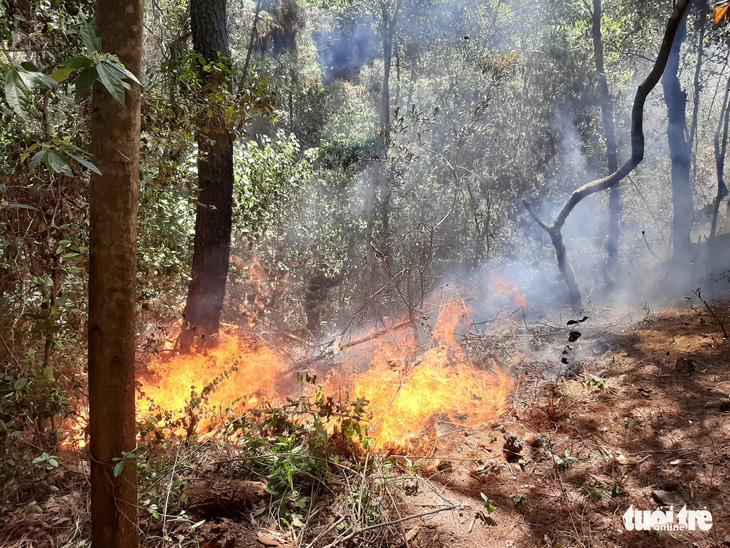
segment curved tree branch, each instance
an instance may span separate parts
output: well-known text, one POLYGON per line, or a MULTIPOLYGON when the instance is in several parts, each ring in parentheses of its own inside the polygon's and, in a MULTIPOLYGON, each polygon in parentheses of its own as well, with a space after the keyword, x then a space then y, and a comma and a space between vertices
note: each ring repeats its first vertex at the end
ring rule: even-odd
POLYGON ((565 263, 566 268, 560 267, 568 287, 572 304, 575 309, 580 305, 581 298, 576 281, 567 259, 561 230, 572 210, 587 196, 610 188, 618 184, 638 166, 644 158, 645 148, 645 141, 643 129, 644 107, 646 98, 658 83, 666 67, 677 31, 691 1, 692 0, 679 0, 670 16, 659 53, 650 73, 637 89, 632 109, 631 130, 631 156, 621 167, 606 177, 592 181, 576 189, 567 200, 551 225, 539 219, 534 210, 523 200, 527 210, 540 227, 550 235, 556 250, 559 265, 565 263))

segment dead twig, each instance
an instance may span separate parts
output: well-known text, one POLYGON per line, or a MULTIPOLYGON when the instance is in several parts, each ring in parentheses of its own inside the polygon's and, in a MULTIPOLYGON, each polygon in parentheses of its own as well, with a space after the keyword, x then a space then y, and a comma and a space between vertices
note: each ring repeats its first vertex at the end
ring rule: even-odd
POLYGON ((379 295, 394 283, 398 281, 402 277, 406 270, 402 270, 394 276, 370 296, 352 316, 348 322, 343 330, 341 331, 340 336, 344 336, 344 335, 350 327, 352 323, 359 314, 368 307, 371 302, 379 295))
POLYGON ((338 539, 325 548, 332 548, 348 541, 353 538, 373 530, 398 524, 408 520, 421 518, 427 516, 446 511, 457 509, 460 506, 454 505, 443 507, 437 509, 419 514, 408 516, 398 519, 366 527, 352 532, 344 537, 338 539))
POLYGON ((702 298, 701 293, 701 289, 699 288, 693 292, 697 297, 704 305, 708 311, 716 321, 719 325, 723 333, 723 338, 726 339, 728 338, 728 334, 723 322, 717 315, 712 308, 705 299, 702 298))
POLYGON ((391 327, 378 330, 371 333, 361 338, 352 341, 346 344, 339 345, 315 357, 302 361, 294 363, 288 370, 293 371, 303 367, 307 367, 324 359, 331 357, 340 352, 375 339, 388 334, 394 331, 399 330, 412 324, 411 320, 406 320, 391 327))

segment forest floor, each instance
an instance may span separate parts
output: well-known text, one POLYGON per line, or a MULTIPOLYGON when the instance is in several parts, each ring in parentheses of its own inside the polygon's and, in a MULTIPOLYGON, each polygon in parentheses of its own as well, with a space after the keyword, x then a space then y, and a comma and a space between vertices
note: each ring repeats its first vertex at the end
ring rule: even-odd
MULTIPOLYGON (((668 308, 636 322, 578 326, 583 336, 570 347, 577 357, 567 371, 554 368, 562 349, 555 328, 552 335, 532 333, 533 343, 543 358, 524 358, 510 371, 517 384, 512 396, 512 410, 493 428, 474 431, 454 431, 438 438, 431 455, 423 461, 418 474, 410 474, 419 487, 403 498, 402 515, 423 513, 425 508, 456 507, 409 523, 404 529, 407 547, 612 546, 730 546, 730 340, 724 339, 719 326, 705 308, 668 308), (660 500, 674 505, 675 517, 685 503, 690 510, 710 510, 714 525, 710 531, 626 531, 621 515, 631 506, 638 510, 657 510, 660 500), (517 455, 505 453, 505 444, 517 451, 517 455)), ((728 318, 728 306, 715 309, 720 318, 728 318)))
MULTIPOLYGON (((730 345, 715 318, 703 306, 686 304, 656 312, 641 310, 639 320, 631 312, 594 308, 586 312, 591 320, 567 328, 564 318, 535 324, 516 322, 485 334, 466 337, 464 345, 474 365, 488 367, 493 359, 509 370, 516 385, 510 399, 510 410, 488 427, 467 430, 436 421, 432 432, 424 432, 418 449, 375 458, 396 464, 373 492, 382 499, 380 522, 369 527, 366 519, 355 537, 336 528, 343 520, 352 521, 338 495, 325 495, 300 527, 262 537, 244 536, 249 527, 232 523, 203 526, 203 547, 280 546, 284 547, 395 546, 406 548, 529 547, 590 547, 721 546, 730 544, 730 345), (626 531, 622 516, 629 508, 652 511, 672 505, 675 517, 686 504, 688 510, 710 510, 714 526, 708 531, 626 531), (572 331, 582 335, 567 344, 572 331)), ((723 304, 712 309, 727 324, 730 307, 723 304)))
MULTIPOLYGON (((191 526, 168 523, 170 541, 150 537, 144 546, 199 546, 204 548, 378 546, 414 548, 621 546, 730 546, 730 345, 715 318, 704 307, 688 306, 641 312, 643 319, 596 308, 587 312, 590 320, 568 327, 563 319, 533 324, 514 321, 507 327, 464 339, 466 351, 477 367, 497 361, 515 381, 508 412, 489 426, 468 430, 441 423, 423 434, 419 449, 372 457, 375 467, 354 465, 338 480, 346 489, 333 488, 316 499, 305 519, 288 528, 266 527, 246 513, 191 526), (688 510, 710 510, 714 524, 710 531, 626 531, 621 516, 630 508, 653 511, 663 505, 673 505, 675 517, 686 503, 688 510), (344 512, 369 498, 383 512, 371 522, 363 510, 359 533, 350 536, 340 523, 353 522, 344 512), (342 501, 359 490, 359 501, 342 501)), ((43 514, 4 517, 3 546, 84 546, 89 514, 81 512, 86 483, 74 480, 74 491, 41 503, 43 514), (47 532, 48 541, 29 533, 33 527, 47 532)), ((227 462, 226 448, 195 452, 202 460, 185 468, 191 477, 245 477, 236 469, 211 469, 210 461, 227 462)), ((713 310, 730 328, 730 305, 714 305, 713 310)), ((148 527, 152 517, 143 512, 140 526, 148 527)))

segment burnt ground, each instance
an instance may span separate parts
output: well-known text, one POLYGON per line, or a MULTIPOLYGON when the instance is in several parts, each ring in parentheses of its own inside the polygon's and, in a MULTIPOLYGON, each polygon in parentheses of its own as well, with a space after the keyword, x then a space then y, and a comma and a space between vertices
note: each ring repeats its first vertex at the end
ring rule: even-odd
MULTIPOLYGON (((402 513, 414 514, 451 505, 459 508, 409 522, 405 529, 409 547, 604 546, 730 546, 730 352, 730 340, 724 340, 718 325, 705 309, 668 309, 635 323, 578 328, 584 336, 571 346, 572 365, 561 365, 560 328, 546 329, 548 335, 532 332, 530 344, 541 350, 541 359, 522 358, 512 371, 517 383, 510 412, 490 428, 474 431, 452 431, 437 439, 431 453, 404 473, 419 482, 416 494, 404 495, 402 513), (709 531, 675 532, 625 531, 621 516, 632 504, 635 509, 654 510, 660 505, 652 498, 656 490, 666 490, 686 503, 688 509, 711 510, 715 526, 709 531), (504 454, 505 439, 513 435, 524 447, 516 456, 504 454), (483 497, 491 500, 491 514, 483 497)), ((727 307, 717 310, 721 318, 730 312, 727 307)))

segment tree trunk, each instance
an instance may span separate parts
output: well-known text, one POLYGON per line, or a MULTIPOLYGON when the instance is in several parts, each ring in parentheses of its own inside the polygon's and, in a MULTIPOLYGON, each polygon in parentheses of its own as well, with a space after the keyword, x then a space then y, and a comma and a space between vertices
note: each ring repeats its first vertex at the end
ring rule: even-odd
MULTIPOLYGON (((90 257, 88 326, 89 364, 89 418, 91 465, 91 542, 94 547, 127 548, 138 545, 137 510, 137 471, 132 461, 124 467, 123 472, 115 478, 113 471, 118 458, 135 449, 135 334, 137 210, 139 184, 140 88, 132 82, 132 89, 126 93, 126 106, 119 103, 99 84, 95 85, 91 123, 92 157, 102 175, 92 175, 90 199, 90 257)), ((97 6, 97 26, 104 52, 116 54, 129 70, 137 76, 141 71, 144 8, 142 0, 99 0, 97 6)))
POLYGON ((572 309, 576 310, 580 307, 582 299, 580 291, 573 268, 568 260, 567 252, 561 230, 554 229, 548 232, 555 250, 558 267, 566 283, 568 290, 568 295, 572 309))
POLYGON ((559 268, 568 287, 570 299, 574 310, 578 308, 581 298, 573 270, 568 259, 562 236, 562 228, 573 209, 587 196, 613 187, 618 184, 636 168, 643 160, 645 152, 645 140, 643 131, 644 107, 648 94, 654 89, 665 70, 675 42, 675 38, 682 23, 691 0, 679 0, 672 12, 667 26, 659 53, 650 73, 637 89, 632 107, 631 128, 631 157, 618 169, 606 177, 585 184, 574 191, 563 205, 551 226, 542 221, 528 202, 523 199, 523 204, 536 223, 549 234, 555 250, 559 268))
POLYGON ((378 107, 379 119, 379 132, 376 150, 376 159, 371 173, 372 181, 371 186, 372 208, 367 225, 367 234, 371 239, 376 232, 376 222, 380 221, 380 237, 376 238, 379 249, 387 258, 390 254, 389 243, 389 223, 391 191, 390 173, 386 173, 384 163, 388 155, 390 136, 390 79, 392 68, 393 43, 397 19, 401 0, 397 2, 391 15, 389 2, 381 0, 380 6, 381 12, 381 29, 383 44, 383 79, 380 99, 378 107))
MULTIPOLYGON (((397 1, 392 17, 388 10, 388 6, 386 2, 381 3, 383 22, 383 53, 384 67, 382 91, 379 112, 381 130, 379 140, 380 144, 378 153, 383 159, 387 158, 389 152, 390 136, 390 79, 392 67, 393 46, 396 23, 400 2, 397 1)), ((378 169, 379 175, 379 182, 382 187, 382 195, 379 200, 379 214, 382 225, 382 249, 386 256, 390 255, 389 242, 389 224, 391 192, 391 173, 383 174, 382 169, 378 169)))
POLYGON ((719 211, 720 205, 722 201, 728 194, 728 190, 724 180, 724 175, 725 161, 727 150, 728 136, 728 132, 730 128, 730 104, 728 104, 730 93, 730 79, 729 77, 721 108, 719 120, 714 139, 714 147, 716 168, 717 186, 717 193, 713 205, 713 209, 710 238, 714 238, 716 234, 719 211))
MULTIPOLYGON (((227 127, 222 113, 214 112, 201 121, 201 129, 197 139, 198 147, 198 174, 200 193, 197 209, 192 270, 193 275, 184 312, 185 324, 180 337, 180 348, 183 352, 210 344, 219 330, 229 264, 232 217, 233 191, 233 135, 227 127)), ((194 49, 210 64, 222 60, 227 64, 230 56, 226 15, 226 0, 192 0, 190 5, 191 15, 191 27, 194 49)), ((221 86, 230 85, 230 74, 215 78, 200 65, 200 77, 204 85, 204 91, 209 95, 221 86)))
MULTIPOLYGON (((698 126, 699 100, 701 89, 700 76, 702 71, 704 56, 704 46, 707 18, 709 11, 709 5, 707 0, 702 0, 697 18, 697 23, 699 30, 697 57, 693 85, 693 110, 688 141, 691 153, 695 143, 695 138, 698 126)), ((696 170, 696 160, 695 162, 695 172, 696 170)))
POLYGON ((667 64, 667 69, 664 74, 662 80, 665 102, 668 108, 669 123, 667 132, 671 162, 673 206, 674 208, 672 233, 674 245, 674 254, 678 256, 687 256, 691 249, 691 235, 693 203, 690 176, 690 150, 685 134, 687 128, 686 117, 687 93, 681 89, 679 77, 680 55, 681 46, 686 36, 686 16, 681 22, 667 64))
MULTIPOLYGON (((608 172, 613 174, 618 168, 618 160, 613 109, 606 78, 604 60, 604 51, 602 37, 602 0, 593 0, 593 18, 592 31, 594 50, 594 57, 598 79, 598 90, 601 106, 602 120, 606 142, 608 172)), ((607 270, 611 279, 615 281, 618 273, 619 262, 618 258, 619 230, 619 223, 621 212, 621 197, 620 184, 611 187, 609 199, 609 216, 607 246, 607 270)))

